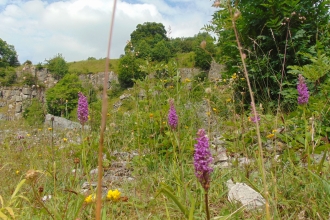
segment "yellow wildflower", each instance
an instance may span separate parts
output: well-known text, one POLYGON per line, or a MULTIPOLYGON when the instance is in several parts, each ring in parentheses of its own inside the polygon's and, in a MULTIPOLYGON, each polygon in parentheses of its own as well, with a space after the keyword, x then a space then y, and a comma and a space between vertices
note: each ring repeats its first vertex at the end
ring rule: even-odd
POLYGON ((210 116, 210 112, 206 112, 207 116, 210 116))
POLYGON ((93 194, 89 195, 89 196, 85 198, 84 202, 87 203, 87 204, 92 202, 95 201, 95 196, 96 198, 95 194, 93 194))
POLYGON ((276 135, 273 133, 269 134, 266 136, 266 138, 271 139, 276 135))
POLYGON ((111 190, 109 190, 107 195, 107 199, 115 201, 118 201, 120 198, 120 194, 121 194, 117 189, 113 191, 111 190))
POLYGON ((235 73, 234 73, 231 78, 234 79, 236 79, 237 78, 237 74, 235 73))
POLYGON ((251 121, 251 117, 248 117, 248 121, 251 121))
POLYGON ((213 108, 213 111, 217 111, 217 109, 215 108, 213 108))
POLYGON ((108 118, 110 115, 110 113, 107 113, 108 118))
POLYGON ((185 82, 191 82, 191 81, 188 77, 187 79, 186 77, 185 82))
POLYGON ((166 122, 164 121, 161 123, 166 124, 166 122))
POLYGON ((16 170, 16 174, 19 174, 21 172, 18 170, 16 170))
POLYGON ((27 133, 27 137, 30 137, 32 135, 28 134, 27 133))
POLYGON ((226 79, 223 79, 223 82, 226 82, 226 79))
POLYGON ((91 118, 88 114, 88 120, 91 120, 91 118))
POLYGON ((66 142, 67 142, 68 139, 67 138, 63 138, 63 141, 66 142))
POLYGON ((38 131, 39 131, 43 130, 39 128, 38 131))
POLYGON ((273 128, 272 133, 276 133, 277 131, 278 130, 274 129, 273 128))
POLYGON ((151 113, 149 115, 150 118, 153 118, 154 115, 151 113))
POLYGON ((231 99, 229 98, 225 100, 227 101, 225 102, 231 102, 231 99))
POLYGON ((53 129, 50 127, 47 129, 50 131, 53 129))
POLYGON ((246 80, 244 79, 246 78, 241 78, 242 81, 246 80))

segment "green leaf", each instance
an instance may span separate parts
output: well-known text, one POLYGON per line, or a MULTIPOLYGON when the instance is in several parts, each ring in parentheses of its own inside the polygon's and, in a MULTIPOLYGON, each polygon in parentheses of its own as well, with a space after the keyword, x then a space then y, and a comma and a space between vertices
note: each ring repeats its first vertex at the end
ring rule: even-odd
POLYGON ((187 219, 192 220, 194 219, 194 214, 196 201, 194 197, 191 195, 190 196, 191 206, 189 212, 189 218, 187 219))
POLYGON ((236 213, 244 209, 245 207, 246 206, 241 206, 240 208, 236 210, 232 213, 228 215, 224 216, 218 216, 211 219, 213 220, 225 220, 229 219, 236 213))
POLYGON ((10 207, 5 207, 5 208, 12 217, 14 219, 15 219, 15 215, 13 209, 10 207))
POLYGON ((8 218, 4 213, 0 211, 0 218, 4 220, 7 220, 8 218))
POLYGON ((16 186, 15 190, 12 195, 10 199, 12 201, 13 200, 17 193, 25 182, 26 180, 27 179, 22 179, 24 180, 20 180, 22 181, 16 186))
POLYGON ((3 206, 4 204, 2 196, 0 194, 0 203, 3 208, 3 206))
POLYGON ((322 169, 325 159, 326 159, 327 151, 325 151, 321 160, 318 167, 317 172, 318 173, 320 173, 322 169))
POLYGON ((171 199, 178 207, 184 215, 188 218, 188 212, 187 208, 183 206, 181 202, 179 201, 178 197, 173 194, 173 190, 168 186, 166 184, 162 183, 161 185, 162 185, 161 189, 157 192, 155 197, 156 197, 161 193, 162 193, 167 197, 171 199))

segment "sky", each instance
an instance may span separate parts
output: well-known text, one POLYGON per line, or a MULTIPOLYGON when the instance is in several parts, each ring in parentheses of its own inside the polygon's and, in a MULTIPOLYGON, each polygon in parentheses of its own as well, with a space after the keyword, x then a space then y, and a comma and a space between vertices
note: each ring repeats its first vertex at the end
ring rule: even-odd
MULTIPOLYGON (((107 56, 107 49, 113 4, 113 0, 0 0, 0 38, 9 44, 14 46, 17 53, 19 61, 23 63, 27 60, 31 60, 33 64, 42 63, 52 58, 58 54, 62 54, 67 62, 86 60, 88 57, 103 58, 107 56)), ((215 10, 212 6, 213 1, 209 0, 117 0, 110 56, 111 59, 119 58, 121 54, 124 54, 124 48, 128 40, 130 40, 130 34, 135 30, 137 25, 146 22, 153 22, 162 23, 168 32, 169 37, 173 38, 180 37, 191 37, 203 31, 202 28, 209 23, 215 10)))

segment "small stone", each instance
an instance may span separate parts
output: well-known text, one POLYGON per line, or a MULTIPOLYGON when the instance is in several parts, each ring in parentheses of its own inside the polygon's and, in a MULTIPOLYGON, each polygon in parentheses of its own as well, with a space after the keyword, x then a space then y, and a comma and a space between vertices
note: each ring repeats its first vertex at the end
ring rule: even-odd
POLYGON ((97 175, 98 173, 98 168, 94 169, 93 168, 90 172, 90 175, 97 175))
POLYGON ((251 160, 245 157, 241 157, 243 158, 238 158, 239 165, 242 166, 251 164, 253 161, 254 160, 251 160))

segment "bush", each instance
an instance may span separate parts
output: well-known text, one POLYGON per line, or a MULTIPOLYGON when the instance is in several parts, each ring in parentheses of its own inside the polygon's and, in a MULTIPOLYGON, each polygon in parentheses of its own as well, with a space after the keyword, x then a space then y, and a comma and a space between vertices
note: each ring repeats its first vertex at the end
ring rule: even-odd
POLYGON ((36 69, 39 71, 43 69, 44 68, 41 62, 40 62, 36 65, 36 69))
POLYGON ((54 78, 59 79, 61 79, 64 75, 68 73, 69 67, 63 56, 60 54, 57 55, 52 58, 53 59, 47 60, 47 67, 48 69, 54 77, 54 78))
POLYGON ((9 86, 13 85, 16 81, 17 77, 15 69, 11 67, 8 67, 4 68, 0 68, 0 85, 5 86, 9 86))
POLYGON ((117 84, 113 84, 111 87, 111 88, 107 93, 109 98, 112 98, 119 97, 123 91, 123 90, 120 85, 121 84, 115 83, 117 84))
POLYGON ((41 102, 37 99, 32 99, 32 100, 31 104, 27 107, 23 113, 23 117, 29 125, 33 126, 34 125, 40 125, 44 122, 45 118, 45 111, 43 106, 41 102))
POLYGON ((23 64, 24 65, 32 65, 32 62, 30 60, 26 60, 23 64))
POLYGON ((29 73, 25 73, 24 75, 23 73, 23 84, 30 86, 35 85, 39 84, 38 83, 38 81, 37 77, 36 77, 29 73))
POLYGON ((47 90, 46 93, 47 106, 48 112, 54 115, 59 116, 64 116, 69 114, 77 106, 78 100, 78 92, 82 92, 86 95, 86 91, 83 87, 82 84, 77 75, 72 74, 68 74, 63 77, 55 86, 47 90))
POLYGON ((121 87, 124 88, 128 88, 133 86, 134 84, 134 79, 143 79, 146 75, 146 73, 140 70, 140 65, 142 65, 143 61, 144 60, 137 59, 134 54, 135 53, 129 52, 125 55, 126 56, 121 57, 119 63, 119 70, 118 79, 121 87))

